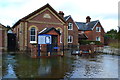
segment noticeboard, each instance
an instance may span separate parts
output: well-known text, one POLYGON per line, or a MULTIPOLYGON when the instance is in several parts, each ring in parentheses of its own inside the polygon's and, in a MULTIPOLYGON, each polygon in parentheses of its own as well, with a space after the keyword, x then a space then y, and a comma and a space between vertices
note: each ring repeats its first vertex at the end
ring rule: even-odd
POLYGON ((45 34, 43 35, 38 35, 38 44, 51 44, 51 35, 45 34))

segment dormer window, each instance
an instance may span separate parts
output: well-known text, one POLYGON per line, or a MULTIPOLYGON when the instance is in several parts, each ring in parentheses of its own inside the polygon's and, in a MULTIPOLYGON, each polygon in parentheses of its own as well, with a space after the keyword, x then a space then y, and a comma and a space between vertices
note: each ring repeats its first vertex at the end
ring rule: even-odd
POLYGON ((73 30, 73 23, 68 23, 68 30, 73 30))
POLYGON ((96 32, 101 32, 101 27, 96 27, 96 32))

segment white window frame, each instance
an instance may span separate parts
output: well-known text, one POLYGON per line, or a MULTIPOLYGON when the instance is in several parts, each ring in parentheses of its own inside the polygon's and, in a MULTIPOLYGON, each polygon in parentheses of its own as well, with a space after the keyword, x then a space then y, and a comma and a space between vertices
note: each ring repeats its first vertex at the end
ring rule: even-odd
POLYGON ((68 30, 73 30, 73 23, 68 23, 68 30), (71 27, 72 28, 69 27, 70 25, 71 27))
POLYGON ((100 37, 96 37, 96 41, 101 41, 101 38, 100 37))
POLYGON ((68 38, 68 43, 73 43, 73 36, 69 35, 68 38), (71 38, 71 42, 70 40, 71 38))
POLYGON ((96 27, 96 32, 101 32, 101 27, 96 27))
POLYGON ((37 31, 35 27, 32 27, 30 30, 30 43, 35 44, 33 43, 37 43, 37 38, 36 34, 37 36, 37 31), (35 35, 31 35, 31 29, 34 28, 35 30, 35 35), (35 37, 35 41, 31 41, 31 36, 34 36, 35 37))
POLYGON ((60 43, 62 43, 62 35, 60 35, 60 43))

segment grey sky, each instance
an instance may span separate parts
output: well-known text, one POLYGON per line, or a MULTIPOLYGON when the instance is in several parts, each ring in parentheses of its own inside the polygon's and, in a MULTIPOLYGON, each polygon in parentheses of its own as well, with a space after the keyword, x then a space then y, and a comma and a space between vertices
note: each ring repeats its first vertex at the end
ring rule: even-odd
POLYGON ((106 32, 107 31, 111 29, 119 29, 117 28, 118 24, 118 0, 0 0, 0 11, 1 9, 0 16, 0 23, 2 23, 4 25, 9 25, 11 26, 21 18, 25 16, 39 8, 48 3, 54 8, 57 12, 62 11, 65 13, 65 16, 70 15, 71 15, 74 20, 77 21, 81 22, 85 22, 86 15, 91 17, 91 21, 97 20, 101 20, 100 21, 106 32))

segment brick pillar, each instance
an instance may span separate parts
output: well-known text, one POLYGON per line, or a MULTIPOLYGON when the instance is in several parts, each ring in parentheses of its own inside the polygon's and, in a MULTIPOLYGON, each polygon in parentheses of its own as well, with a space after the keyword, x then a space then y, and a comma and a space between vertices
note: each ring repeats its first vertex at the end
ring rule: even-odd
POLYGON ((0 28, 0 51, 2 51, 2 28, 0 28))
POLYGON ((4 50, 7 51, 7 43, 8 45, 7 40, 7 30, 5 28, 4 37, 4 50))
POLYGON ((19 38, 20 51, 23 51, 24 50, 23 41, 24 41, 23 39, 24 33, 24 29, 23 28, 24 26, 22 21, 19 26, 20 27, 19 38))
POLYGON ((69 44, 67 42, 68 34, 68 30, 66 24, 64 27, 64 45, 65 45, 69 44))

